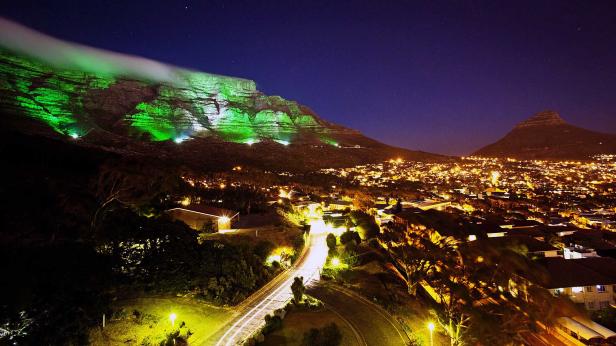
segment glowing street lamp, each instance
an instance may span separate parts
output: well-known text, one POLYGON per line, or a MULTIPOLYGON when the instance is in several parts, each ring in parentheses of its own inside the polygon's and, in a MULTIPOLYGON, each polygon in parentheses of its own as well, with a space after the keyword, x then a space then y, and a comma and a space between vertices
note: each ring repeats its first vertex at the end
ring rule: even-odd
POLYGON ((336 257, 333 257, 331 261, 332 266, 337 267, 340 265, 340 259, 336 257))
POLYGON ((171 313, 169 317, 170 321, 171 321, 172 327, 174 327, 174 323, 176 319, 177 315, 175 313, 171 313))
POLYGON ((283 189, 279 189, 279 197, 281 198, 285 198, 290 199, 291 197, 291 193, 290 191, 286 191, 283 189))
POLYGON ((431 346, 433 346, 433 332, 435 328, 435 326, 433 322, 429 322, 428 324, 428 328, 430 332, 430 342, 431 346))

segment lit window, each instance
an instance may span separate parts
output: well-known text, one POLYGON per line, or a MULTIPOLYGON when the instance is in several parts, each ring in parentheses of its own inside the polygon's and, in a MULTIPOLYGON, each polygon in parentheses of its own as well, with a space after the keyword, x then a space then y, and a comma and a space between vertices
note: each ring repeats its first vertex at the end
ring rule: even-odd
POLYGON ((477 235, 469 235, 468 238, 469 241, 475 241, 477 239, 476 236, 477 235))
POLYGON ((603 285, 597 285, 596 288, 597 288, 597 292, 602 293, 606 292, 606 287, 603 285))
POLYGON ((579 293, 583 292, 583 287, 573 287, 572 290, 573 293, 579 293))

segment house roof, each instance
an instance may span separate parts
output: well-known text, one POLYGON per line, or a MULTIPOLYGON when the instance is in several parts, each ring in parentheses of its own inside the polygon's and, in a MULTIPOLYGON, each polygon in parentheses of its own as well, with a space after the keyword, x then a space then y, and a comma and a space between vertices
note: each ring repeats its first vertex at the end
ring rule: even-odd
POLYGON ((606 257, 571 259, 566 259, 558 257, 540 259, 540 261, 549 273, 549 279, 545 288, 556 288, 573 287, 616 284, 616 259, 606 257))
POLYGON ((470 235, 474 235, 480 238, 485 238, 487 234, 508 232, 508 230, 500 228, 498 224, 488 220, 473 218, 467 216, 456 212, 445 212, 432 209, 424 211, 418 208, 408 208, 395 215, 399 222, 403 222, 410 224, 422 225, 435 230, 442 236, 452 236, 465 239, 470 235))
POLYGON ((548 243, 540 241, 530 236, 526 235, 512 235, 508 238, 513 241, 523 245, 527 248, 529 252, 557 251, 559 249, 548 243))
POLYGON ((486 244, 493 246, 521 245, 525 246, 529 253, 537 252, 552 251, 557 251, 558 249, 548 243, 540 241, 530 236, 526 235, 509 235, 504 237, 487 238, 478 240, 475 242, 479 245, 486 244))
POLYGON ((329 203, 329 204, 349 206, 352 205, 352 202, 340 200, 334 200, 329 203))
POLYGON ((237 215, 239 213, 234 211, 226 209, 209 206, 197 204, 190 204, 192 205, 170 209, 173 210, 185 210, 217 217, 227 217, 231 218, 237 215))
POLYGON ((616 259, 609 257, 591 257, 589 258, 584 258, 580 263, 605 276, 616 280, 616 259))

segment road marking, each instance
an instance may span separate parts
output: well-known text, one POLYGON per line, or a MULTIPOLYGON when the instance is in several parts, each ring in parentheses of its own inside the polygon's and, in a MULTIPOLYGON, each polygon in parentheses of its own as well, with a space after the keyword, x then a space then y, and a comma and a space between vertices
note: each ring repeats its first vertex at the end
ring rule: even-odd
POLYGON ((392 321, 393 317, 381 307, 372 302, 356 293, 351 291, 351 293, 346 289, 339 288, 333 285, 326 285, 326 287, 339 292, 343 294, 356 300, 362 301, 373 307, 373 309, 378 313, 394 328, 404 342, 411 341, 406 332, 402 333, 396 324, 392 321))
POLYGON ((323 302, 324 306, 326 306, 329 310, 335 314, 348 325, 351 330, 355 336, 359 344, 362 345, 366 346, 368 345, 365 339, 362 334, 358 332, 357 328, 348 320, 339 313, 330 305, 323 302))

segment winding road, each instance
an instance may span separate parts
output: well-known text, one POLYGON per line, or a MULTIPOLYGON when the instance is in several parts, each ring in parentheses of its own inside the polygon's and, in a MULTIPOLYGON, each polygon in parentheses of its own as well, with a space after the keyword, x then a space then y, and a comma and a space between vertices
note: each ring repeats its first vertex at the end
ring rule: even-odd
POLYGON ((209 338, 205 345, 228 346, 240 344, 265 325, 265 315, 272 314, 276 310, 284 307, 292 298, 291 285, 295 277, 302 277, 306 287, 310 287, 320 279, 320 271, 326 261, 327 253, 326 236, 328 228, 320 218, 312 223, 311 231, 306 244, 305 250, 296 262, 294 266, 279 275, 235 308, 234 317, 227 323, 225 327, 209 338))
POLYGON ((405 345, 409 342, 409 338, 391 315, 382 308, 371 302, 365 298, 351 291, 335 285, 325 284, 321 284, 309 288, 307 293, 323 302, 331 310, 343 317, 345 321, 349 323, 356 334, 356 337, 361 345, 405 345))
POLYGON ((241 344, 264 326, 266 315, 271 314, 276 310, 284 307, 292 298, 291 285, 295 277, 302 277, 305 284, 310 294, 323 301, 326 306, 345 321, 353 331, 359 345, 399 345, 408 343, 408 338, 388 313, 378 306, 353 292, 334 285, 319 285, 320 271, 325 263, 328 251, 326 243, 326 235, 333 231, 319 218, 311 223, 311 231, 304 250, 294 265, 279 275, 240 304, 234 308, 234 315, 220 330, 206 340, 192 343, 219 346, 229 346, 241 344))

